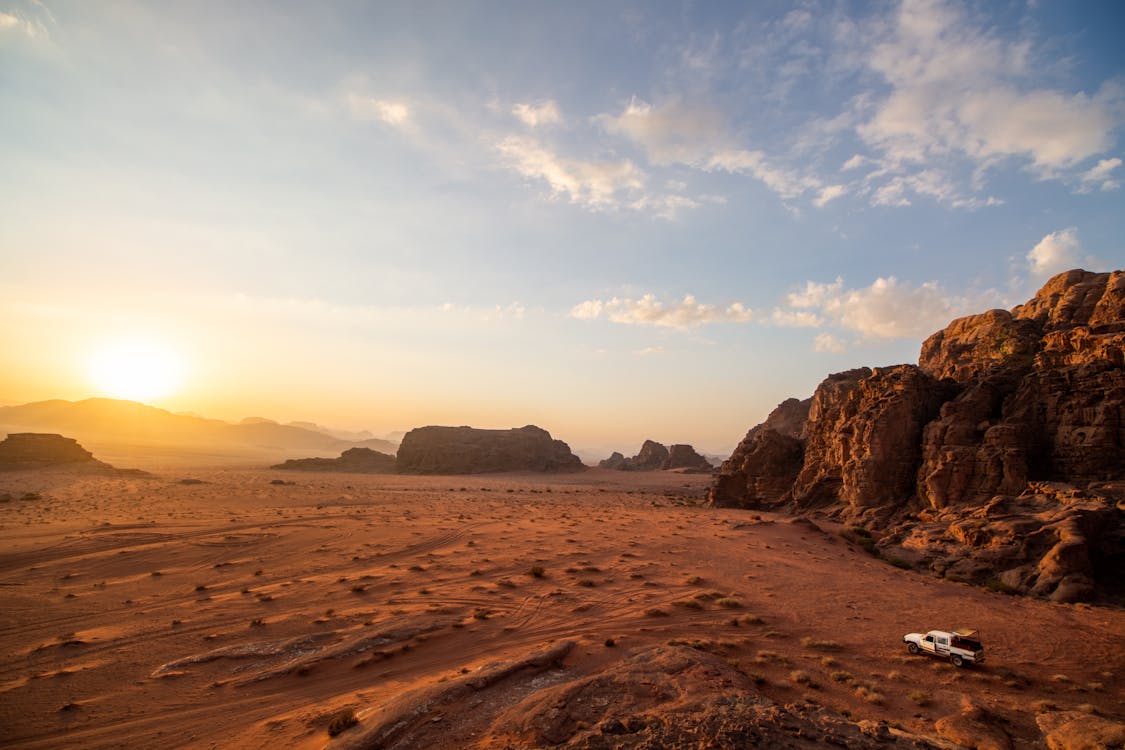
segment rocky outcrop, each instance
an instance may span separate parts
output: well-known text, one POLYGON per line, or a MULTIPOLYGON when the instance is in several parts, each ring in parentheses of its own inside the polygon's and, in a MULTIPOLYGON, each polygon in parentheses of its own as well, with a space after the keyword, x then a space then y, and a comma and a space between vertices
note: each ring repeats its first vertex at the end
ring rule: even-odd
POLYGON ((273 469, 307 471, 322 471, 352 473, 394 473, 396 469, 396 457, 366 448, 352 448, 343 452, 340 457, 334 459, 320 458, 292 459, 270 467, 273 469))
POLYGON ((637 454, 631 458, 626 460, 625 464, 620 468, 624 470, 635 471, 649 471, 662 469, 669 456, 668 450, 663 444, 650 440, 645 440, 637 454))
POLYGON ((653 440, 645 440, 637 454, 629 459, 617 451, 599 463, 600 468, 630 471, 678 470, 692 472, 710 472, 713 468, 710 462, 687 444, 675 444, 669 448, 653 440))
POLYGON ((689 472, 698 472, 702 471, 709 472, 713 469, 712 465, 689 444, 674 444, 668 448, 668 456, 661 465, 661 470, 685 470, 689 472))
POLYGON ((619 452, 614 451, 609 457, 599 462, 598 467, 603 469, 620 470, 625 464, 627 460, 624 455, 619 452))
POLYGON ((722 465, 709 493, 711 504, 718 507, 760 508, 768 507, 777 502, 789 491, 801 470, 804 462, 804 436, 812 399, 798 400, 791 397, 778 405, 761 424, 751 428, 732 454, 722 465))
POLYGON ((56 434, 38 433, 13 433, 0 443, 0 464, 8 466, 18 466, 22 465, 27 467, 82 463, 91 464, 103 464, 95 459, 92 453, 83 448, 76 440, 56 434))
POLYGON ((960 318, 923 342, 918 365, 853 370, 827 377, 809 402, 786 401, 762 424, 754 427, 723 466, 709 493, 712 505, 823 512, 878 533, 878 549, 939 572, 1011 590, 1069 601, 1119 594, 1103 572, 1106 565, 1125 561, 1125 509, 1116 496, 1115 481, 1125 479, 1125 272, 1098 273, 1076 270, 1053 277, 1026 305, 960 318))
POLYGON ((147 476, 146 471, 118 469, 95 458, 92 453, 84 448, 75 440, 58 434, 38 433, 10 433, 0 444, 0 470, 20 470, 62 467, 97 473, 136 476, 147 476))
POLYGON ((892 747, 904 750, 922 750, 935 747, 928 739, 870 720, 857 722, 809 700, 785 705, 772 701, 734 661, 696 648, 669 645, 649 647, 606 662, 590 674, 564 666, 563 657, 577 645, 571 641, 563 641, 516 659, 494 662, 472 672, 404 693, 364 713, 357 726, 327 744, 333 750, 365 750, 369 748, 423 748, 463 746, 473 745, 512 748, 558 748, 562 750, 603 750, 633 748, 676 748, 680 750, 712 750, 716 748, 797 748, 830 746, 869 750, 892 747))
POLYGON ((464 427, 429 426, 413 429, 405 435, 398 451, 396 465, 399 473, 412 474, 468 474, 509 471, 571 471, 585 468, 578 457, 573 454, 565 442, 553 439, 547 431, 535 426, 528 426, 506 430, 493 430, 464 427))

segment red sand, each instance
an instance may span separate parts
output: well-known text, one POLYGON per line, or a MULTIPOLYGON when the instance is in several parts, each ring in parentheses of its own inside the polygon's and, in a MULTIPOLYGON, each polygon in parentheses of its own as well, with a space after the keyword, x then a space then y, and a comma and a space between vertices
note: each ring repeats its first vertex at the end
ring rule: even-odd
MULTIPOLYGON (((733 664, 764 679, 761 692, 780 703, 809 700, 923 733, 967 699, 1017 718, 1009 729, 1020 747, 1043 746, 1033 720, 1037 701, 1125 716, 1125 612, 1016 598, 893 568, 848 545, 828 523, 815 528, 784 517, 698 507, 709 476, 591 470, 582 474, 416 477, 202 470, 140 479, 85 477, 59 472, 0 474, 0 492, 15 496, 0 505, 0 740, 11 748, 196 747, 324 747, 326 715, 345 705, 363 712, 407 691, 567 637, 580 641, 564 664, 577 673, 596 672, 642 647, 685 638, 718 642, 733 664), (908 657, 900 639, 904 632, 964 625, 980 628, 988 653, 988 665, 964 671, 928 657, 908 657), (863 682, 884 697, 880 704, 862 697, 853 685, 863 682), (791 682, 793 669, 809 672, 818 689, 791 682), (806 640, 837 642, 831 653, 806 640), (930 703, 919 707, 910 692, 923 692, 930 703)), ((450 746, 465 746, 471 739, 450 737, 450 746)), ((475 737, 472 746, 490 747, 488 738, 475 737)))

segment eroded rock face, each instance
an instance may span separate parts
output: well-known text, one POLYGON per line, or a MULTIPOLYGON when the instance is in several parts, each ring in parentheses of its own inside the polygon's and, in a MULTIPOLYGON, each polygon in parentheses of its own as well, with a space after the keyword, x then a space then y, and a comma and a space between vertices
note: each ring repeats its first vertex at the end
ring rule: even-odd
POLYGON ((627 460, 624 455, 619 452, 614 451, 609 457, 599 462, 599 468, 615 470, 618 470, 622 468, 627 460))
POLYGON ((396 469, 396 457, 366 448, 352 448, 343 452, 340 457, 334 459, 320 458, 292 459, 270 467, 274 469, 309 471, 327 471, 351 473, 394 473, 396 469))
POLYGON ((855 370, 831 377, 817 389, 810 412, 804 465, 788 496, 797 508, 812 507, 839 501, 854 509, 899 505, 913 494, 917 471, 921 461, 921 436, 924 427, 937 413, 941 405, 951 394, 951 389, 910 364, 889 368, 855 370))
POLYGON ((631 458, 627 459, 620 468, 632 471, 648 471, 659 470, 668 459, 669 455, 668 449, 662 444, 651 440, 645 440, 637 454, 631 458))
POLYGON ((81 446, 76 440, 56 434, 38 433, 13 433, 0 443, 0 464, 14 467, 19 466, 30 468, 37 466, 84 463, 93 464, 101 464, 92 454, 81 446))
MULTIPOLYGON (((1108 594, 1113 587, 1103 573, 1107 564, 1121 564, 1125 540, 1125 510, 1113 494, 1114 481, 1125 480, 1125 272, 1095 273, 1075 269, 1050 279, 1032 300, 1009 311, 994 310, 956 320, 924 341, 918 364, 843 372, 822 381, 807 408, 807 418, 771 419, 751 430, 722 468, 710 492, 711 504, 824 512, 883 534, 878 547, 931 570, 1016 591, 1072 602, 1108 594)), ((791 414, 800 402, 789 400, 776 410, 791 414)))
POLYGON ((580 470, 585 467, 565 442, 553 439, 546 430, 531 425, 505 430, 493 430, 461 427, 430 426, 413 429, 405 435, 397 455, 397 469, 399 473, 414 474, 467 474, 508 471, 563 471, 580 470))
POLYGON ((812 402, 811 398, 800 401, 791 397, 777 406, 764 422, 752 428, 721 467, 715 482, 709 490, 709 500, 712 505, 719 507, 765 508, 775 504, 789 491, 801 470, 804 458, 804 435, 812 402))
POLYGON ((666 470, 673 470, 686 469, 692 471, 709 471, 713 468, 707 459, 694 450, 693 446, 686 444, 673 444, 668 450, 668 455, 659 468, 666 470))

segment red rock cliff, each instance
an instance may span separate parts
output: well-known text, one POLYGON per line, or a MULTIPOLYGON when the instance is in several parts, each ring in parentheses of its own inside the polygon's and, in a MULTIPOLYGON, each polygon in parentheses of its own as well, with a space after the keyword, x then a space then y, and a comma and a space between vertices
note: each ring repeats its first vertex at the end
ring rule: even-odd
POLYGON ((713 505, 816 510, 881 533, 879 548, 934 571, 1064 600, 1106 596, 1125 597, 1125 589, 1110 572, 1125 562, 1125 272, 1096 273, 1076 269, 1051 278, 1032 300, 1011 310, 994 310, 956 320, 923 342, 918 365, 853 370, 827 377, 809 402, 786 401, 766 422, 751 430, 722 468, 709 493, 713 505), (795 404, 807 404, 804 419, 792 420, 795 404), (775 428, 788 415, 784 432, 775 428))

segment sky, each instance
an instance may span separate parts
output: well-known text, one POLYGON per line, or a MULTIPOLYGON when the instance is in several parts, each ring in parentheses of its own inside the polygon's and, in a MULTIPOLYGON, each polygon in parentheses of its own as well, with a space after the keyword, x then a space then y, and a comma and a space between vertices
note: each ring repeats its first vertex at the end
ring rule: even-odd
POLYGON ((143 392, 112 387, 133 379, 155 406, 230 420, 259 415, 383 433, 429 424, 507 427, 537 424, 580 450, 632 454, 647 438, 724 453, 785 397, 808 397, 825 375, 854 367, 916 362, 921 341, 957 316, 1022 303, 1057 271, 1125 269, 1125 45, 1125 3, 1105 2, 673 2, 113 2, 0 0, 0 404, 143 392))

